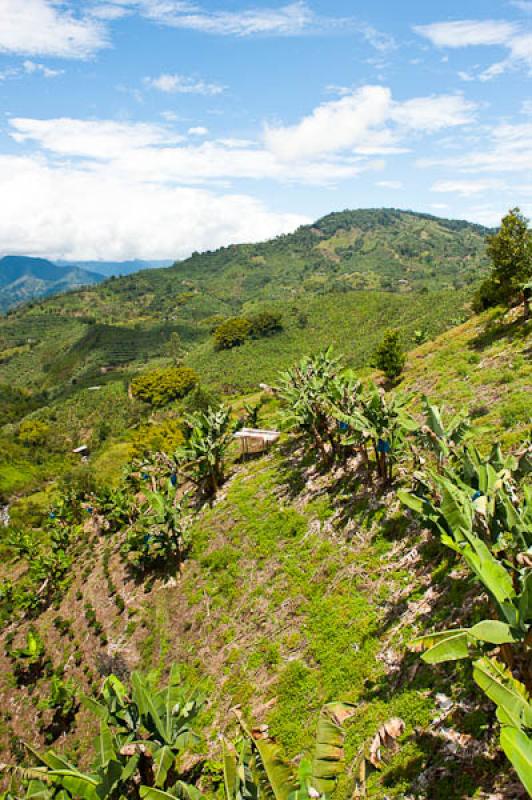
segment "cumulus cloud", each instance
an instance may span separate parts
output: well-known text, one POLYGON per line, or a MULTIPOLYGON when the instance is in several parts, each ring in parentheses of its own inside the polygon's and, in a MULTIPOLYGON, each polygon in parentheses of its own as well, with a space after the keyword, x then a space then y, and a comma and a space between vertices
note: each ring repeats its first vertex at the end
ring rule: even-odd
POLYGON ((208 137, 208 130, 199 125, 188 129, 187 137, 166 124, 66 118, 44 119, 9 117, 7 127, 12 139, 32 155, 24 157, 6 156, 0 158, 0 181, 11 203, 0 220, 0 249, 60 255, 67 258, 112 257, 178 257, 195 249, 210 248, 229 241, 264 238, 294 228, 303 218, 271 211, 249 195, 236 193, 230 185, 239 179, 317 185, 330 185, 359 176, 363 171, 382 170, 386 164, 374 154, 401 152, 401 142, 415 135, 429 136, 443 127, 467 123, 473 110, 460 96, 417 98, 403 102, 394 101, 388 88, 367 86, 330 103, 323 104, 294 126, 265 129, 263 140, 208 137))
POLYGON ((39 159, 0 156, 0 181, 10 200, 0 217, 0 249, 4 252, 21 252, 73 259, 181 258, 191 252, 242 241, 257 241, 290 231, 308 220, 300 215, 274 213, 250 196, 233 193, 217 194, 199 189, 153 185, 118 178, 104 170, 90 172, 66 166, 51 166, 39 159))
POLYGON ((528 69, 532 70, 532 34, 519 24, 502 20, 461 20, 451 22, 435 23, 427 25, 415 26, 414 30, 419 34, 428 39, 437 47, 456 48, 472 46, 501 46, 507 49, 509 55, 504 60, 493 64, 485 70, 481 70, 476 76, 463 72, 460 77, 464 80, 472 80, 476 77, 482 81, 487 81, 503 73, 508 69, 523 65, 528 69))
POLYGON ((106 30, 99 21, 89 16, 76 16, 59 4, 51 0, 0 0, 0 52, 28 55, 55 56, 65 58, 81 59, 86 58, 108 44, 106 30))
POLYGON ((403 102, 394 102, 389 88, 381 86, 365 86, 337 100, 324 103, 294 126, 266 126, 264 138, 267 147, 280 158, 287 160, 298 159, 350 149, 362 154, 402 152, 401 141, 407 131, 430 133, 449 127, 463 125, 471 121, 476 106, 459 95, 444 95, 416 98, 403 102))
POLYGON ((207 82, 203 80, 178 74, 172 74, 164 73, 155 78, 147 77, 144 80, 144 84, 149 88, 155 89, 165 93, 198 94, 208 96, 218 95, 224 92, 225 87, 219 84, 207 82))

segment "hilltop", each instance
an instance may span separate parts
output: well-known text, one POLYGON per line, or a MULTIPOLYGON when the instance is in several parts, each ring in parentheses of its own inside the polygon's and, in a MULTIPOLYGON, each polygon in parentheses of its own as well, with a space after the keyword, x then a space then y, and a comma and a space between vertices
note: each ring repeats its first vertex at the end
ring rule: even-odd
POLYGON ((255 365, 261 364, 260 380, 268 380, 302 352, 335 343, 357 368, 365 365, 383 327, 395 326, 403 330, 406 344, 420 328, 429 337, 464 319, 471 290, 488 268, 483 245, 487 230, 475 224, 401 211, 380 209, 338 212, 269 242, 229 246, 213 252, 197 254, 168 268, 147 270, 53 298, 12 312, 0 324, 0 381, 31 389, 85 386, 105 380, 119 380, 151 362, 165 357, 167 343, 176 332, 183 343, 187 362, 200 368, 206 382, 218 388, 229 384, 238 392, 256 385, 255 365), (269 310, 281 316, 283 330, 275 339, 275 349, 268 340, 252 341, 237 349, 216 354, 213 350, 211 332, 216 320, 269 310))
POLYGON ((22 256, 6 256, 0 259, 0 313, 12 307, 35 299, 68 291, 83 286, 97 283, 104 280, 103 275, 72 265, 59 266, 45 259, 22 256))

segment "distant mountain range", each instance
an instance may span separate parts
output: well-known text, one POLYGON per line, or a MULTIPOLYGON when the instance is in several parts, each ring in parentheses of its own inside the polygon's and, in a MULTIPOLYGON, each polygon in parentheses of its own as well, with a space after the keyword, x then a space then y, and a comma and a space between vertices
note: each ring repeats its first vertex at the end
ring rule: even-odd
POLYGON ((0 312, 4 312, 12 307, 31 300, 63 292, 84 286, 101 282, 106 278, 101 274, 86 270, 75 265, 59 266, 46 259, 21 256, 6 256, 0 259, 0 312))
POLYGON ((155 260, 151 261, 133 260, 120 262, 110 261, 53 261, 41 258, 8 255, 0 259, 0 314, 15 306, 28 301, 49 296, 85 286, 99 283, 111 276, 124 276, 142 270, 155 267, 166 267, 173 263, 171 260, 155 260))
POLYGON ((82 269, 92 271, 100 274, 106 277, 115 276, 124 276, 142 270, 157 267, 167 267, 174 263, 174 259, 152 260, 143 260, 135 259, 124 261, 70 261, 68 262, 60 260, 54 262, 59 266, 69 266, 73 265, 82 269))

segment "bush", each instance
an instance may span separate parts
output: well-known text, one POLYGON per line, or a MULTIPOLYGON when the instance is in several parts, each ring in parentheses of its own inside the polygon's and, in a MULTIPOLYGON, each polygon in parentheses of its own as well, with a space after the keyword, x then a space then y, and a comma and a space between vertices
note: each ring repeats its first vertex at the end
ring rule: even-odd
POLYGON ((160 407, 175 399, 184 397, 198 382, 198 377, 194 370, 188 367, 172 367, 157 369, 141 374, 131 382, 131 391, 133 396, 153 406, 160 407))
MULTIPOLYGON (((153 424, 145 424, 139 427, 132 435, 133 455, 139 457, 143 457, 154 452, 160 452, 171 453, 184 443, 184 439, 181 422, 174 418, 164 419, 161 423, 153 424)), ((188 396, 190 397, 195 393, 196 389, 188 396)))
POLYGON ((254 338, 258 338, 270 336, 283 330, 281 313, 265 311, 256 314, 249 317, 249 321, 251 325, 250 335, 254 338))
POLYGON ((241 345, 251 334, 252 324, 248 319, 236 317, 227 320, 219 325, 214 332, 214 340, 216 349, 220 350, 225 349, 229 349, 241 345))
POLYGON ((387 378, 394 379, 400 375, 404 367, 406 358, 401 345, 399 331, 390 329, 385 332, 383 339, 376 352, 375 365, 384 372, 387 378))
POLYGON ((20 442, 27 446, 40 446, 46 444, 50 429, 48 424, 38 420, 30 419, 22 422, 19 427, 18 436, 20 442))

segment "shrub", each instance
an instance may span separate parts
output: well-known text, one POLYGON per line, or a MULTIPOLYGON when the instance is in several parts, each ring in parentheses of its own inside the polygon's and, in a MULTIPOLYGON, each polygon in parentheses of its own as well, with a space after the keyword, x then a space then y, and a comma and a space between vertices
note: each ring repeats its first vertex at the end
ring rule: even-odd
POLYGON ((18 435, 19 441, 26 446, 41 446, 46 444, 50 429, 48 424, 38 420, 30 419, 28 420, 24 420, 20 425, 18 435))
POLYGON ((376 352, 375 363, 377 367, 383 371, 386 377, 393 380, 399 376, 403 370, 406 358, 400 340, 400 331, 390 329, 385 332, 383 339, 376 352))
MULTIPOLYGON (((183 444, 184 440, 182 425, 176 418, 169 418, 158 424, 145 424, 139 427, 133 434, 132 439, 134 456, 142 457, 153 452, 161 452, 170 453, 174 451, 183 444)), ((197 389, 195 389, 190 393, 189 397, 193 396, 197 389)))
POLYGON ((214 341, 216 349, 220 350, 225 349, 229 349, 241 345, 251 335, 252 327, 252 323, 247 319, 240 317, 236 317, 227 320, 219 325, 214 332, 214 341))
POLYGON ((250 335, 254 338, 258 338, 270 336, 282 330, 283 329, 281 313, 265 311, 256 314, 249 317, 249 321, 251 325, 250 335))
POLYGON ((173 400, 184 397, 198 382, 198 377, 194 370, 188 367, 172 367, 157 369, 141 374, 131 382, 131 391, 133 396, 151 405, 158 407, 163 406, 173 400))

